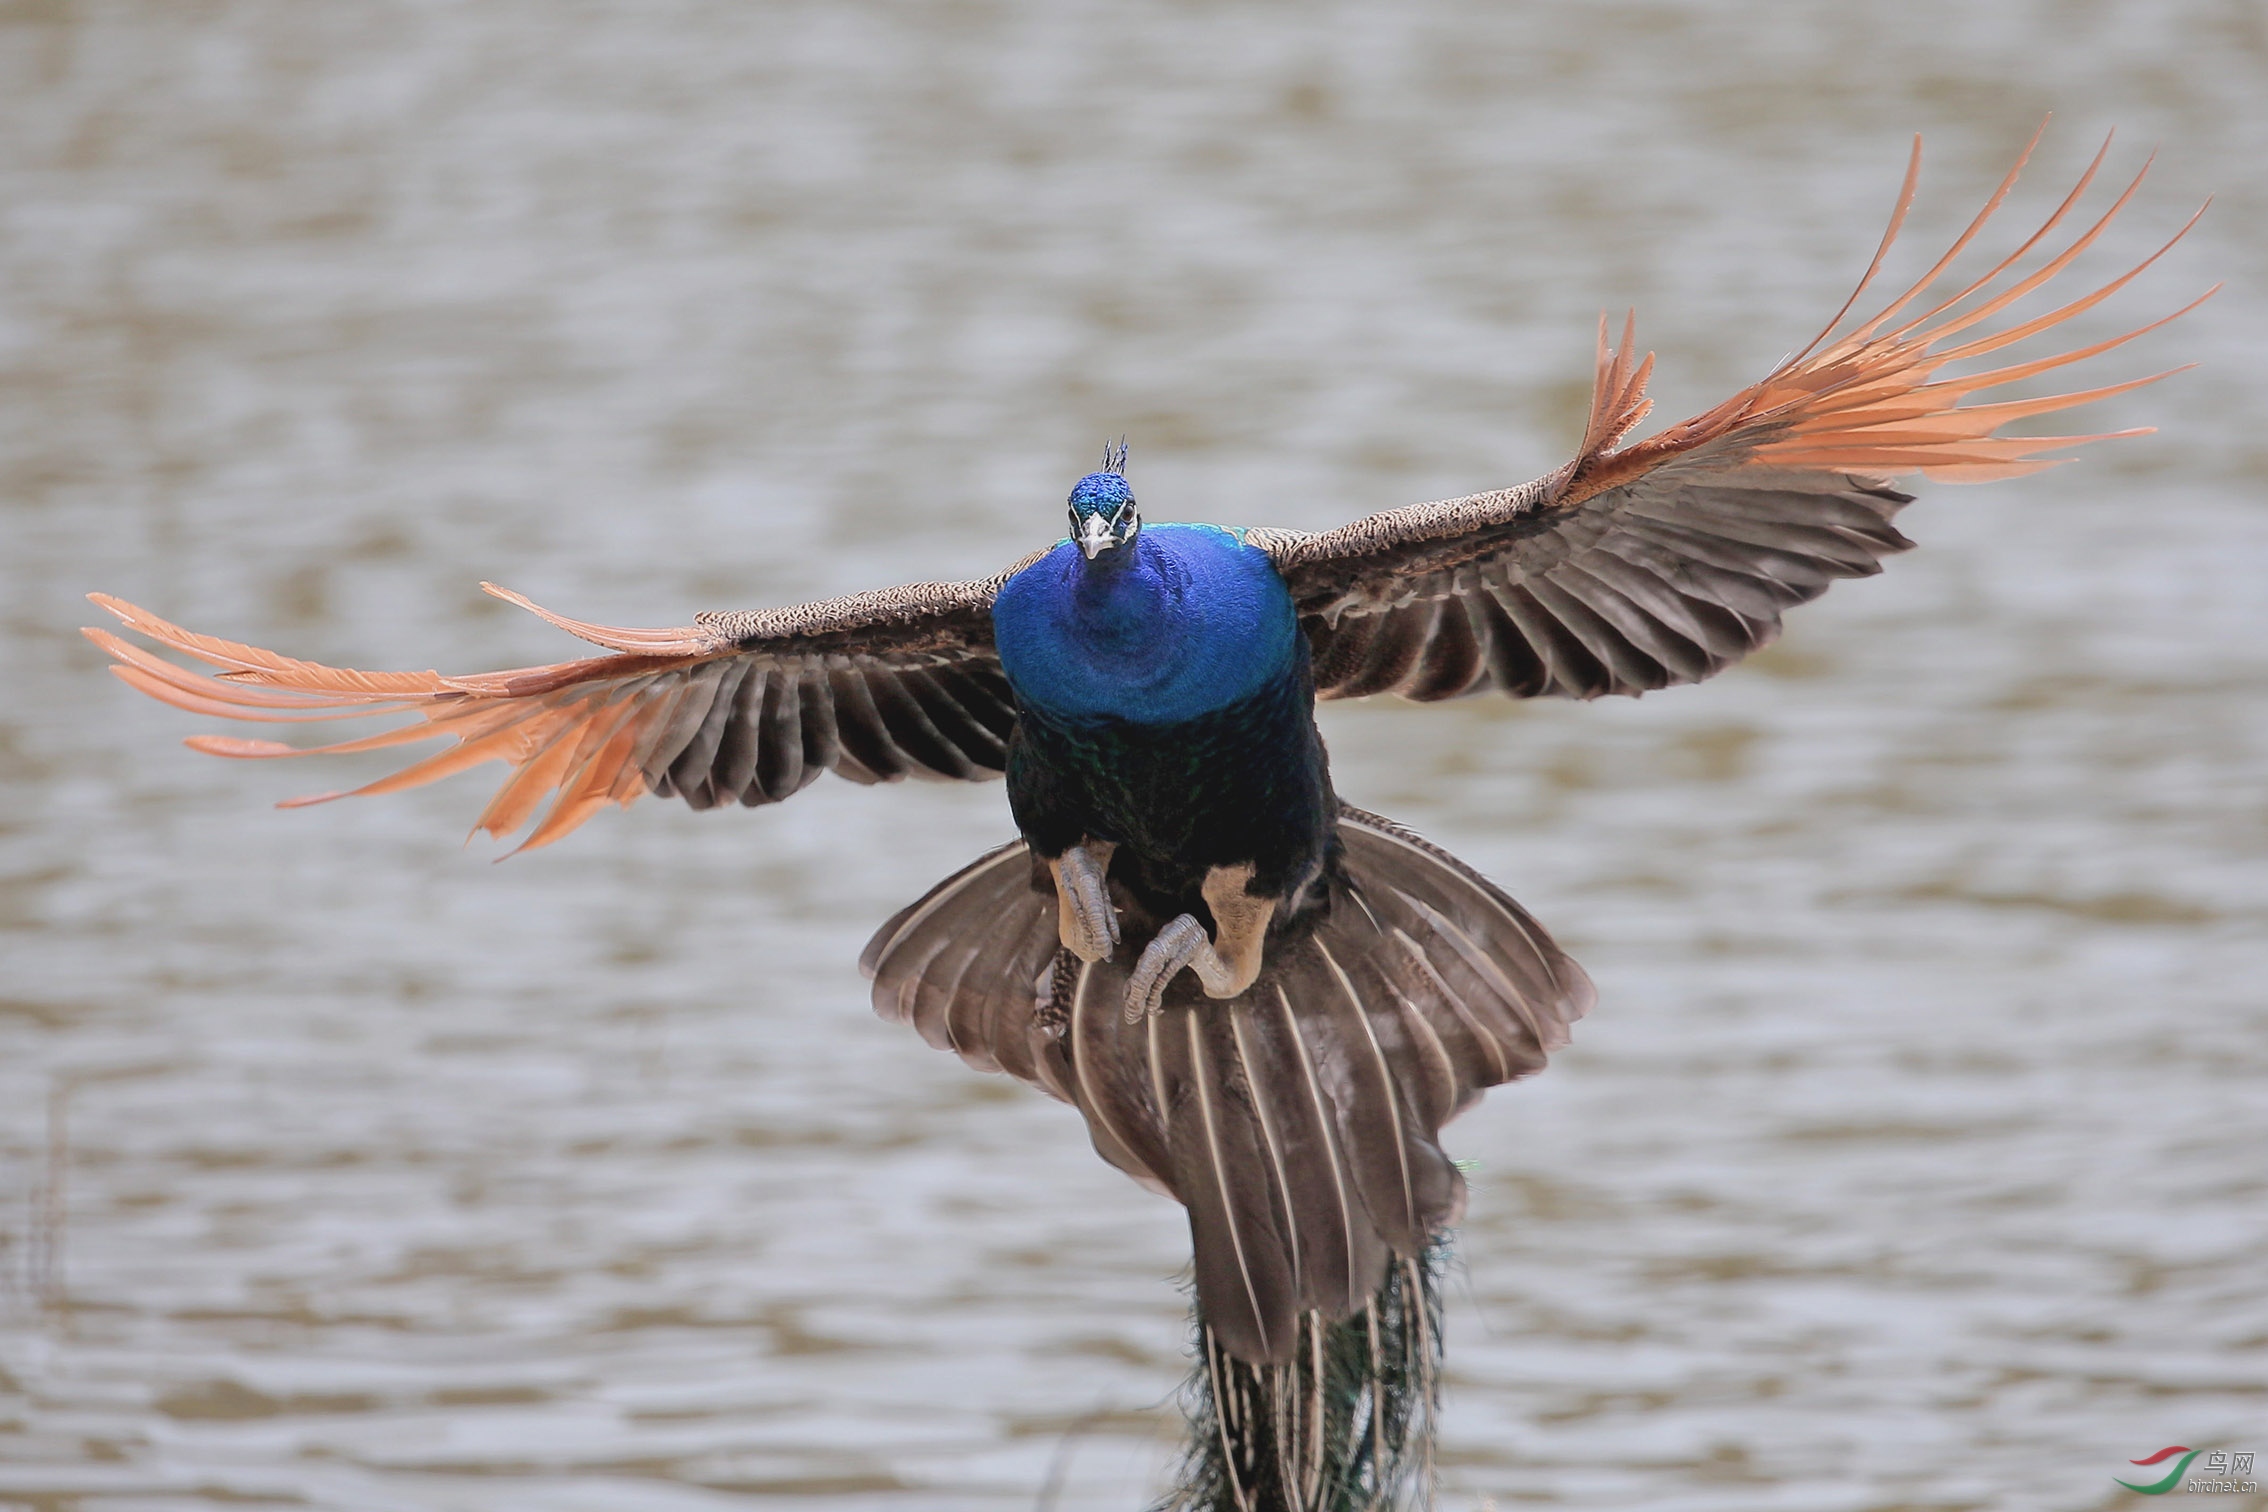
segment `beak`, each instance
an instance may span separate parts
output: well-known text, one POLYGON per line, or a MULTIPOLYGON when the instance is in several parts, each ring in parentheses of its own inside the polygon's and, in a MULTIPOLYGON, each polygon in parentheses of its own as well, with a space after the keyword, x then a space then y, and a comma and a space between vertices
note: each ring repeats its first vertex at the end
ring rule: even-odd
POLYGON ((1093 561, 1104 551, 1114 548, 1117 543, 1112 526, 1099 515, 1087 515, 1082 522, 1077 542, 1088 561, 1093 561))

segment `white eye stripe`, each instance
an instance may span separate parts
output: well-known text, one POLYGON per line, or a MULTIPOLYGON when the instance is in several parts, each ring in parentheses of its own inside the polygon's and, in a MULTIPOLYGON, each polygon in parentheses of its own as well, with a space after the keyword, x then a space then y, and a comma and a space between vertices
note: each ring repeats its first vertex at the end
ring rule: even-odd
POLYGON ((1089 519, 1100 519, 1114 534, 1139 525, 1139 514, 1137 502, 1129 497, 1107 513, 1097 510, 1088 512, 1073 504, 1068 511, 1073 533, 1080 533, 1089 519))

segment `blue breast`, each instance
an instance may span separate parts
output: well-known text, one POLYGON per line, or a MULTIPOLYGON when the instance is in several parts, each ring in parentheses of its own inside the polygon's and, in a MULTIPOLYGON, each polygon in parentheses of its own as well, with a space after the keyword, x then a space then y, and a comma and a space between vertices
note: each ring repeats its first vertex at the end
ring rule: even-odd
POLYGON ((1020 700, 1054 715, 1075 718, 1111 717, 1146 724, 1180 723, 1247 698, 1291 670, 1298 629, 1291 598, 1267 556, 1226 529, 1210 525, 1146 524, 1130 546, 1090 564, 1068 540, 1010 579, 994 602, 993 619, 1001 662, 1020 700))

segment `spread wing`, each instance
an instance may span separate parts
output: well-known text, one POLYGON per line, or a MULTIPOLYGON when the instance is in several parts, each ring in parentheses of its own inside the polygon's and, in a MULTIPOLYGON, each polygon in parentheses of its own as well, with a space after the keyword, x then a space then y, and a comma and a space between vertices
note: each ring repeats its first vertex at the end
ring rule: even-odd
POLYGON ((1904 474, 1960 483, 2010 477, 2056 465, 2038 454, 2108 436, 1998 436, 2000 426, 2121 393, 2170 374, 2038 398, 1967 404, 1971 397, 2109 350, 2176 315, 2107 341, 1966 375, 1937 377, 1945 366, 1990 354, 2096 306, 2165 253, 2189 225, 2138 267, 2069 303, 1999 329, 1976 330, 2049 281, 2093 243, 2137 191, 2142 174, 2072 243, 2020 278, 2013 269, 2069 216, 2097 174, 2109 143, 2041 229, 1981 277, 1932 304, 1923 299, 2009 195, 2032 145, 1958 240, 1915 286, 1841 337, 1828 341, 1879 269, 1912 201, 1920 163, 1918 138, 1897 208, 1865 280, 1817 340, 1721 406, 1627 449, 1614 449, 1651 407, 1644 393, 1653 358, 1633 363, 1632 327, 1610 348, 1603 319, 1591 415, 1577 461, 1525 487, 1384 512, 1322 534, 1251 531, 1290 586, 1311 643, 1319 697, 1393 693, 1424 702, 1495 688, 1515 696, 1631 694, 1706 678, 1776 637, 1784 610, 1817 597, 1836 579, 1878 573, 1881 557, 1910 547, 1891 520, 1910 497, 1889 485, 1904 474))
POLYGON ((113 672, 135 689, 190 712, 265 722, 319 721, 415 712, 420 721, 313 749, 220 735, 191 737, 189 746, 219 756, 263 758, 376 750, 449 735, 453 745, 356 790, 287 800, 287 807, 418 786, 486 761, 504 761, 511 772, 474 826, 501 839, 544 812, 519 849, 559 840, 607 803, 626 804, 645 792, 682 797, 694 807, 781 802, 828 770, 861 784, 919 777, 981 781, 1001 775, 1015 705, 993 644, 990 609, 1005 573, 980 581, 914 585, 778 610, 700 615, 691 627, 648 630, 609 628, 568 620, 490 584, 483 588, 614 654, 547 666, 467 676, 332 668, 189 632, 114 597, 89 595, 132 631, 222 671, 197 674, 100 628, 83 632, 114 659, 113 672))

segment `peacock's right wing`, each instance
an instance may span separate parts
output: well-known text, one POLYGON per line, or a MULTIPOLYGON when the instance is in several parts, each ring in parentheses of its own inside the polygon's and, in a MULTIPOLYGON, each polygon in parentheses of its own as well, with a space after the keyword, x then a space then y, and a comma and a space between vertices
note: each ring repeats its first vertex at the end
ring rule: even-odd
POLYGON ((83 632, 114 659, 113 673, 143 693, 192 712, 275 724, 416 712, 421 721, 315 748, 222 736, 191 737, 191 747, 217 756, 268 758, 375 750, 448 735, 454 745, 358 789, 287 800, 288 806, 415 787, 493 759, 512 770, 474 826, 501 839, 542 814, 519 849, 559 840, 609 802, 627 804, 644 792, 682 797, 694 807, 781 802, 828 770, 860 784, 919 777, 984 781, 1002 774, 1015 705, 992 642, 990 604, 1009 572, 982 580, 914 585, 774 610, 698 616, 693 626, 652 630, 605 627, 565 619, 491 584, 487 590, 614 654, 547 666, 466 676, 333 668, 190 632, 113 597, 89 595, 132 631, 222 671, 202 676, 99 628, 83 632))

